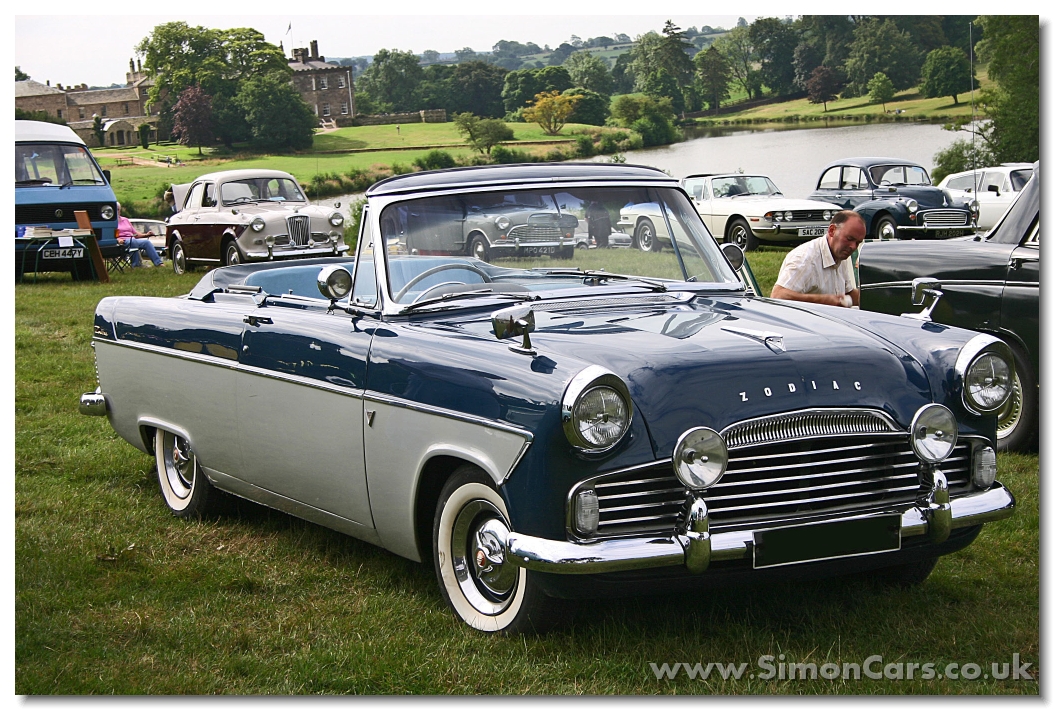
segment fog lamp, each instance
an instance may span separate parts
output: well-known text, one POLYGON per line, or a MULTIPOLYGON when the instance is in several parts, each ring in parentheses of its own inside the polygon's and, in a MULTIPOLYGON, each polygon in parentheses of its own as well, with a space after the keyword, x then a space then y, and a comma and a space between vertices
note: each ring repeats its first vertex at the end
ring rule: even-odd
POLYGON ((275 237, 272 235, 268 235, 263 240, 268 249, 272 249, 275 244, 275 237))
POLYGON ((946 459, 951 453, 957 441, 958 425, 953 413, 945 406, 938 404, 927 404, 919 409, 911 423, 911 445, 917 456, 926 463, 938 463, 946 459))
POLYGON ((351 274, 341 265, 330 265, 321 269, 317 277, 317 285, 320 292, 327 298, 334 301, 341 299, 349 294, 353 283, 351 274))
POLYGON ((691 490, 700 490, 711 487, 721 479, 728 463, 728 451, 725 443, 717 432, 707 427, 697 427, 685 431, 678 440, 674 448, 673 457, 674 471, 681 483, 691 490))
POLYGON ((972 482, 977 488, 987 489, 994 483, 997 473, 997 462, 995 450, 988 445, 978 449, 974 453, 973 461, 972 482))
POLYGON ((596 534, 599 522, 599 502, 595 491, 591 489, 585 489, 577 492, 572 500, 572 524, 576 532, 583 537, 590 537, 596 534))

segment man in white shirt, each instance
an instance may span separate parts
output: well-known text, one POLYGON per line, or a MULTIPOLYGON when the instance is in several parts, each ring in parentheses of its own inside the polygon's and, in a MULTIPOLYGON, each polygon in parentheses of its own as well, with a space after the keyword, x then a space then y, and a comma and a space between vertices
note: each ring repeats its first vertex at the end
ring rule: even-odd
POLYGON ((859 306, 860 292, 856 284, 850 257, 863 241, 866 235, 866 228, 863 220, 859 214, 850 210, 844 210, 835 214, 825 236, 818 237, 793 249, 784 260, 771 296, 778 299, 792 300, 848 307, 859 306))

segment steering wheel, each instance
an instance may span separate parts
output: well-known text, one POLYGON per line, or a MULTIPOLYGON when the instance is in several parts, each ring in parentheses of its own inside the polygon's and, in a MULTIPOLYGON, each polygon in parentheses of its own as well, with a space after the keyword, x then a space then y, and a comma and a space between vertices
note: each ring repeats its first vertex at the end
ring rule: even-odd
MULTIPOLYGON (((470 271, 477 274, 483 279, 484 283, 490 283, 492 280, 489 275, 477 267, 468 264, 460 263, 447 263, 432 267, 418 274, 411 279, 395 294, 394 299, 397 302, 401 302, 402 297, 415 285, 427 277, 444 271, 457 269, 470 271)), ((445 282, 442 285, 448 284, 452 282, 445 282)))

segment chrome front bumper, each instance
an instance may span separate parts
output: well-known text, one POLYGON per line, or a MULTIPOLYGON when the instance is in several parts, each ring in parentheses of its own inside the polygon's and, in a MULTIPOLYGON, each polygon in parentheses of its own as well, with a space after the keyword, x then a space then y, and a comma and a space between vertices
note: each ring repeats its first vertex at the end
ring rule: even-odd
MULTIPOLYGON (((765 528, 710 534, 707 509, 702 499, 696 498, 691 504, 683 527, 671 536, 621 539, 584 543, 551 540, 510 532, 505 541, 505 559, 514 565, 536 571, 564 574, 591 574, 683 565, 696 574, 705 571, 711 562, 744 559, 752 557, 754 534, 765 528)), ((1015 506, 1014 496, 998 482, 986 491, 959 497, 949 502, 947 483, 943 475, 936 471, 927 504, 913 507, 901 514, 900 538, 926 536, 931 543, 938 544, 947 540, 952 529, 968 527, 1009 517, 1015 506)), ((848 515, 834 520, 848 520, 867 516, 848 515)))
POLYGON ((338 256, 348 251, 349 247, 341 241, 335 245, 329 244, 322 246, 293 246, 283 245, 263 251, 245 251, 245 260, 258 261, 282 260, 284 259, 338 256))

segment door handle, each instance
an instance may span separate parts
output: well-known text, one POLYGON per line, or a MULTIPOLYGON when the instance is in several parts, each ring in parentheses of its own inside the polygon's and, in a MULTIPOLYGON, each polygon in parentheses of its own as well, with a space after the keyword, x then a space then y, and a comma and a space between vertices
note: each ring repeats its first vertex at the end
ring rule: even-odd
POLYGON ((248 315, 243 318, 243 322, 247 323, 253 326, 257 326, 263 324, 271 324, 274 322, 270 317, 253 315, 248 315))

